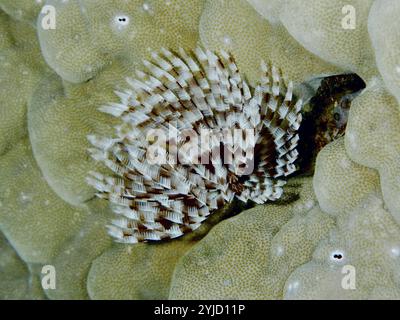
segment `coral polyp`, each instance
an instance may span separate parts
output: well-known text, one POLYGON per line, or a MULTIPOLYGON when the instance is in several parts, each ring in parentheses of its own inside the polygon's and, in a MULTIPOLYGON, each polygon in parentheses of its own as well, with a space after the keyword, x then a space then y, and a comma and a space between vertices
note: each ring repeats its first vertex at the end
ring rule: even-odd
POLYGON ((110 137, 88 136, 89 140, 94 147, 89 149, 91 156, 104 164, 114 173, 109 176, 96 172, 91 172, 88 182, 97 189, 97 195, 109 201, 118 218, 112 221, 109 232, 118 242, 129 243, 176 238, 197 228, 211 213, 236 197, 245 202, 251 200, 259 204, 280 199, 286 178, 296 170, 298 131, 301 121, 302 100, 296 100, 293 95, 293 83, 286 84, 277 68, 261 62, 261 77, 256 87, 251 87, 240 73, 232 56, 224 51, 216 53, 197 47, 194 52, 188 53, 181 49, 178 54, 163 48, 160 53, 152 53, 152 61, 144 61, 145 71, 138 71, 135 78, 127 78, 130 88, 117 94, 121 101, 101 107, 100 110, 120 119, 121 123, 116 128, 114 136, 110 137))

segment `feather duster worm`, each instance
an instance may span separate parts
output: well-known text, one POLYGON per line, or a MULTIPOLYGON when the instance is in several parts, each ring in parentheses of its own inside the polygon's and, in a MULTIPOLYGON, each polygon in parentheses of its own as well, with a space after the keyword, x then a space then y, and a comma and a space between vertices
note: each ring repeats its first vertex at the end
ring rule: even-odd
POLYGON ((298 155, 296 148, 299 138, 297 132, 301 122, 302 100, 294 100, 291 82, 286 85, 277 69, 264 63, 261 66, 262 75, 257 86, 252 89, 241 75, 232 56, 222 51, 217 54, 198 47, 192 54, 181 50, 177 54, 163 48, 160 53, 152 53, 152 61, 144 61, 145 71, 139 71, 134 79, 127 79, 130 88, 123 92, 116 92, 121 102, 101 107, 101 111, 108 113, 120 119, 122 123, 116 127, 115 136, 110 138, 94 136, 87 137, 94 147, 88 150, 94 159, 102 162, 115 173, 111 177, 92 171, 87 180, 96 189, 99 197, 109 200, 117 217, 109 227, 109 232, 118 242, 129 243, 176 238, 196 229, 211 213, 236 197, 244 202, 251 200, 259 204, 281 198, 285 177, 297 170, 294 163, 298 155))

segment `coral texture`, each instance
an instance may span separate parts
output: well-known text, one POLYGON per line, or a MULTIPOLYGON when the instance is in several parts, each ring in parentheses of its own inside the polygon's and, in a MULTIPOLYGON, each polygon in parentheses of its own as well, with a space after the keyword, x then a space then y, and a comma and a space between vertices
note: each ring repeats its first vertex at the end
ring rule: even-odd
POLYGON ((206 4, 200 22, 200 38, 203 45, 211 50, 218 50, 222 49, 233 54, 239 68, 247 77, 252 85, 258 82, 259 74, 259 61, 268 58, 290 80, 300 83, 313 77, 320 75, 333 73, 339 71, 335 67, 311 54, 295 41, 281 25, 271 25, 265 20, 250 6, 246 0, 229 1, 217 0, 208 0, 206 4), (232 21, 232 17, 237 17, 237 21, 232 21))
MULTIPOLYGON (((341 0, 326 1, 312 0, 285 0, 280 12, 280 18, 282 23, 293 37, 298 41, 308 50, 312 52, 322 59, 338 66, 344 69, 358 73, 361 75, 368 72, 367 69, 374 65, 374 56, 371 46, 368 34, 367 21, 368 14, 373 0, 355 0, 351 1, 341 0), (347 22, 346 16, 352 13, 354 11, 354 26, 351 25, 352 21, 347 22)), ((349 15, 349 19, 353 18, 349 15)))
POLYGON ((372 193, 364 199, 362 204, 340 215, 336 222, 336 226, 325 239, 318 244, 311 261, 303 265, 294 271, 286 282, 284 293, 286 299, 398 299, 400 293, 399 270, 399 251, 400 239, 399 226, 394 220, 391 214, 383 208, 383 202, 379 195, 372 193), (350 290, 343 286, 343 269, 345 265, 354 267, 356 277, 355 288, 350 290))
POLYGON ((175 270, 170 293, 170 298, 175 299, 275 299, 282 298, 283 288, 288 277, 297 267, 310 260, 316 245, 328 232, 333 226, 333 220, 319 209, 312 191, 312 179, 308 178, 296 180, 291 180, 288 185, 288 191, 295 200, 283 205, 273 203, 246 211, 235 217, 220 223, 210 231, 208 235, 191 249, 179 262, 175 270))
POLYGON ((238 299, 400 299, 400 199, 400 193, 399 23, 400 6, 397 0, 264 0, 162 0, 104 0, 56 1, 0 0, 0 299, 55 299, 204 299, 215 298, 238 299), (367 88, 352 101, 345 136, 325 147, 317 156, 314 176, 296 177, 289 180, 282 198, 277 202, 257 206, 239 213, 241 207, 237 203, 214 214, 195 233, 167 243, 129 246, 113 243, 105 227, 113 215, 106 201, 95 198, 95 190, 85 182, 90 170, 109 176, 111 170, 89 157, 87 135, 112 136, 119 121, 98 111, 99 107, 115 100, 115 92, 125 89, 125 77, 134 75, 137 67, 163 47, 174 52, 195 49, 198 45, 214 51, 224 50, 233 56, 242 75, 253 88, 260 78, 259 67, 261 60, 271 62, 289 79, 294 81, 294 93, 307 90, 310 98, 322 76, 354 72, 364 80, 367 88), (41 287, 42 266, 52 264, 57 272, 56 289, 41 287), (43 20, 49 13, 41 10, 45 4, 56 9, 56 30, 43 28, 43 20), (355 29, 352 29, 352 10, 355 10, 355 29), (353 273, 355 282, 345 277, 353 273))
POLYGON ((372 44, 375 50, 376 62, 383 79, 387 88, 397 99, 400 103, 400 46, 397 36, 400 31, 400 27, 396 18, 400 12, 400 4, 398 1, 388 0, 376 0, 372 5, 368 22, 368 28, 372 44))

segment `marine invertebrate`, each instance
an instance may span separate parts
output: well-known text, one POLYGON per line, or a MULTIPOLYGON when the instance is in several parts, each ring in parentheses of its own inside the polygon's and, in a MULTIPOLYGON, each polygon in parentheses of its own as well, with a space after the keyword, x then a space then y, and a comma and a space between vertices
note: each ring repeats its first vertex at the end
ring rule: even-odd
MULTIPOLYGON (((361 78, 354 74, 345 74, 341 75, 327 77, 322 80, 321 85, 318 89, 315 96, 311 99, 310 103, 314 105, 313 111, 314 115, 312 120, 316 128, 316 143, 313 149, 317 153, 327 144, 344 135, 347 125, 349 110, 351 106, 351 102, 361 90, 365 88, 365 84, 361 78)), ((311 122, 309 127, 312 127, 311 122)))
POLYGON ((315 94, 304 108, 302 125, 299 130, 300 141, 298 149, 300 156, 298 163, 302 172, 312 172, 315 164, 315 160, 319 152, 328 144, 344 135, 347 126, 348 116, 352 101, 357 97, 361 90, 365 88, 365 84, 363 80, 355 74, 343 74, 323 78, 315 94))
POLYGON ((296 148, 299 138, 297 134, 301 121, 302 100, 293 99, 293 83, 285 84, 277 68, 261 63, 262 78, 256 88, 251 88, 240 74, 233 57, 222 50, 219 54, 198 47, 192 55, 181 49, 179 55, 165 49, 159 54, 153 52, 153 62, 144 61, 147 71, 137 73, 137 79, 127 79, 132 89, 118 93, 122 101, 102 107, 101 110, 121 119, 121 125, 117 126, 115 136, 107 138, 92 135, 88 137, 95 148, 89 149, 93 158, 102 162, 114 172, 114 176, 110 177, 94 171, 87 181, 99 191, 97 195, 110 201, 114 210, 121 218, 113 221, 109 233, 119 241, 127 243, 174 238, 198 228, 211 212, 236 197, 245 202, 249 200, 259 203, 280 198, 285 177, 297 170, 294 163, 298 155, 296 148), (157 137, 158 143, 149 141, 157 137))

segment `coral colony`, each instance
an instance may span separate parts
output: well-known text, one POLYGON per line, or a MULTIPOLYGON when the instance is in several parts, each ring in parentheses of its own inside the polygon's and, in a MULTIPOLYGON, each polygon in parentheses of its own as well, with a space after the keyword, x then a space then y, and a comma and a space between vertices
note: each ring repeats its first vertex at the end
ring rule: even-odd
POLYGON ((109 232, 118 242, 129 243, 176 238, 195 229, 215 210, 236 197, 245 202, 251 200, 259 204, 280 199, 285 178, 296 170, 294 163, 299 154, 296 149, 299 138, 297 132, 301 122, 302 101, 294 99, 291 82, 286 85, 277 69, 262 62, 262 75, 256 88, 251 88, 242 77, 232 56, 222 51, 217 54, 197 47, 192 54, 181 50, 177 54, 162 48, 161 53, 152 53, 152 61, 144 61, 146 72, 138 71, 135 79, 128 79, 130 89, 117 93, 121 101, 101 107, 102 111, 121 119, 121 124, 117 126, 114 137, 88 136, 89 140, 94 147, 88 150, 94 159, 103 163, 115 173, 111 177, 92 171, 87 181, 98 190, 97 196, 109 200, 113 210, 118 216, 109 227, 109 232))

